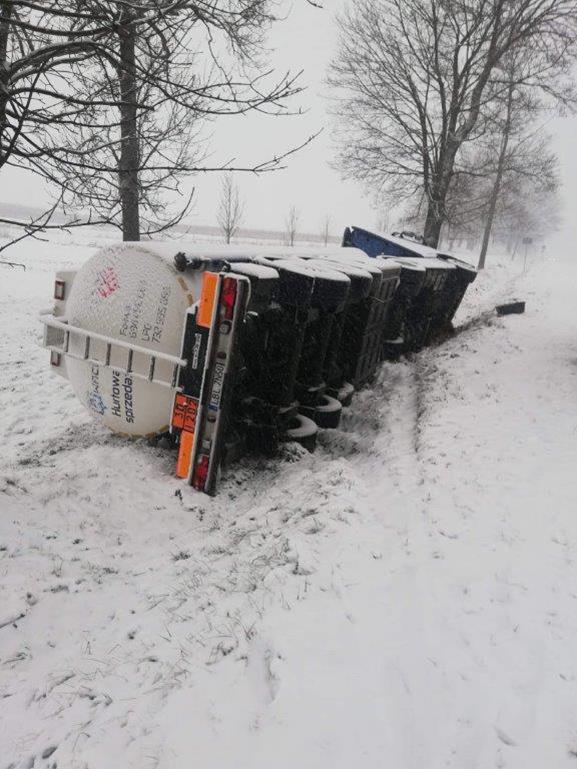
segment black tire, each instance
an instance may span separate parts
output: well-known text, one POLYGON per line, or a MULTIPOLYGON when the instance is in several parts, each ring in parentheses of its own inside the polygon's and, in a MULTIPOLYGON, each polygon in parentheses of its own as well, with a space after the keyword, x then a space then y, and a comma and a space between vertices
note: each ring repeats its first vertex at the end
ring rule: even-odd
POLYGON ((298 443, 311 453, 315 451, 318 428, 314 421, 298 413, 296 416, 292 418, 288 428, 283 437, 284 442, 294 441, 298 443))
POLYGON ((315 410, 314 420, 319 427, 325 429, 336 429, 339 425, 342 413, 343 406, 340 401, 327 395, 325 395, 320 398, 319 404, 315 410))

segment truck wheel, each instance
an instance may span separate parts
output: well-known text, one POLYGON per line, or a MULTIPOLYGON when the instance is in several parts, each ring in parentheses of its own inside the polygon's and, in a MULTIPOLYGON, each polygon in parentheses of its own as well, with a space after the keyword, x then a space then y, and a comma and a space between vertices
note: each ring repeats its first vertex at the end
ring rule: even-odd
POLYGON ((289 427, 283 437, 283 441, 294 441, 300 444, 311 453, 315 451, 318 428, 314 421, 298 413, 296 416, 292 418, 289 427))
POLYGON ((343 407, 340 401, 327 395, 320 397, 319 405, 316 407, 314 419, 318 426, 325 429, 333 429, 337 428, 340 422, 343 407))

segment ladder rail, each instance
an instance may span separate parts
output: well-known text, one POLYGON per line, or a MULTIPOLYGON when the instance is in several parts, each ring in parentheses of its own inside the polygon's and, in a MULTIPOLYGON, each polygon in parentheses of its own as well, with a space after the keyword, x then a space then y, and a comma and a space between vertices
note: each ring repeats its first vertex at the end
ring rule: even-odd
POLYGON ((62 344, 44 344, 46 348, 63 354, 67 357, 105 368, 112 368, 135 378, 161 385, 173 389, 178 389, 178 380, 180 369, 187 365, 187 360, 180 357, 159 351, 154 351, 144 347, 75 326, 50 314, 41 314, 40 319, 45 326, 64 332, 62 344), (114 346, 127 351, 127 366, 117 365, 112 366, 110 362, 114 346), (92 340, 103 342, 106 346, 105 360, 96 359, 90 356, 92 340), (148 361, 148 371, 142 375, 133 369, 133 359, 135 353, 144 356, 148 361), (75 334, 84 339, 84 348, 82 354, 76 354, 70 351, 70 334, 75 334), (159 360, 171 364, 172 368, 170 378, 155 377, 156 371, 156 365, 159 360))
MULTIPOLYGON (((169 379, 158 378, 150 379, 148 372, 144 374, 139 373, 133 370, 129 370, 125 367, 121 365, 115 365, 107 364, 101 360, 93 358, 85 358, 84 355, 77 355, 73 353, 67 353, 65 357, 75 360, 84 362, 90 365, 97 366, 101 368, 110 368, 123 374, 129 375, 132 378, 160 385, 169 389, 180 390, 177 384, 178 380, 178 374, 174 372, 180 368, 175 366, 171 374, 169 379)), ((53 346, 49 346, 48 349, 58 352, 60 348, 53 346)))
POLYGON ((90 331, 63 321, 50 314, 40 315, 40 319, 44 324, 72 334, 77 334, 115 346, 148 356, 154 356, 157 360, 161 360, 181 366, 186 366, 187 361, 178 356, 147 348, 95 332, 90 331))

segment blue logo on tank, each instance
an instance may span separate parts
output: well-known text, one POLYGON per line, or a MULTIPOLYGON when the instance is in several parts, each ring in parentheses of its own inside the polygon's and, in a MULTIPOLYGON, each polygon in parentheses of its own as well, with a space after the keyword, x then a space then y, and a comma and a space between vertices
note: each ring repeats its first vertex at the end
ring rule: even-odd
POLYGON ((90 410, 97 414, 101 416, 105 414, 107 408, 102 397, 99 393, 95 392, 88 393, 88 406, 90 410))

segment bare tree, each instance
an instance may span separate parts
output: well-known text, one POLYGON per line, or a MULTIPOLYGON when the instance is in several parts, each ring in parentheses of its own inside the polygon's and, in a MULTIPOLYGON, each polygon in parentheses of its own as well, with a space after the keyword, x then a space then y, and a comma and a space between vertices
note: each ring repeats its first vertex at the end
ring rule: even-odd
POLYGON ((274 20, 268 0, 237 0, 232 8, 225 0, 44 0, 0 0, 0 162, 23 166, 58 186, 64 205, 79 210, 90 221, 106 221, 121 227, 125 239, 138 239, 143 228, 148 235, 179 220, 187 210, 188 200, 175 218, 165 214, 167 199, 177 193, 182 176, 199 171, 237 169, 262 173, 284 167, 285 158, 301 147, 294 147, 268 158, 245 164, 226 159, 211 166, 205 162, 206 143, 201 136, 202 125, 220 115, 239 114, 253 110, 275 115, 288 112, 287 100, 301 90, 292 74, 276 76, 261 59, 265 31, 274 20))
MULTIPOLYGON (((6 165, 23 167, 59 187, 58 203, 68 203, 82 177, 81 170, 87 165, 100 171, 98 153, 106 153, 109 165, 119 160, 115 172, 126 197, 132 204, 125 207, 125 228, 134 234, 139 230, 138 207, 132 177, 137 160, 129 126, 137 109, 134 75, 135 62, 131 58, 131 34, 122 35, 129 6, 146 18, 151 8, 119 0, 105 4, 91 1, 82 3, 65 0, 48 0, 42 4, 29 0, 3 0, 0 7, 0 70, 2 77, 0 108, 0 170, 6 165), (77 76, 89 72, 104 59, 117 67, 118 87, 116 91, 86 87, 86 80, 77 76), (116 52, 110 44, 112 22, 117 22, 121 44, 116 52), (122 126, 120 142, 107 141, 112 125, 122 126), (111 119, 110 110, 120 104, 124 115, 117 121, 111 119), (83 141, 82 129, 89 125, 94 138, 91 142, 83 141), (98 6, 108 5, 111 12, 107 19, 98 6)), ((88 205, 79 218, 86 223, 112 221, 107 211, 88 205)), ((21 223, 27 235, 49 228, 47 217, 41 217, 33 223, 21 223)), ((98 195, 99 179, 95 173, 90 187, 92 196, 98 195)), ((51 222, 55 211, 52 206, 49 210, 51 222)), ((179 3, 175 0, 169 4, 174 7, 179 3)))
POLYGON ((559 185, 557 157, 551 147, 551 139, 540 126, 533 108, 516 94, 513 100, 471 156, 461 160, 459 171, 454 178, 447 201, 447 237, 451 240, 467 239, 470 248, 473 242, 481 241, 481 255, 495 238, 505 244, 509 251, 521 232, 526 231, 526 235, 541 235, 548 228, 553 232, 559 221, 552 213, 559 185), (541 208, 543 212, 542 223, 539 222, 541 208))
POLYGON ((322 224, 321 235, 322 241, 325 247, 327 247, 330 240, 331 235, 330 233, 332 222, 331 216, 327 214, 324 219, 322 224))
POLYGON ((503 78, 508 87, 495 100, 485 118, 486 128, 483 136, 466 152, 461 153, 448 196, 447 209, 447 224, 456 233, 465 226, 470 230, 482 232, 479 269, 483 269, 493 233, 501 229, 505 220, 512 226, 513 218, 510 212, 524 210, 523 218, 527 219, 531 199, 542 204, 554 201, 559 183, 557 159, 551 147, 551 142, 542 125, 544 104, 534 89, 525 87, 517 78, 523 58, 530 54, 522 49, 507 57, 507 63, 503 70, 503 78), (514 204, 518 195, 519 205, 514 204))
POLYGON ((499 203, 502 192, 514 194, 514 190, 532 189, 535 196, 554 194, 558 186, 556 157, 549 147, 549 138, 538 124, 543 105, 531 88, 526 88, 519 80, 519 75, 525 65, 525 60, 532 55, 530 51, 521 50, 510 55, 504 68, 506 90, 496 104, 496 114, 492 120, 495 139, 492 154, 496 159, 489 190, 482 242, 478 265, 479 270, 484 268, 494 224, 499 214, 499 203))
MULTIPOLYGON (((85 109, 87 102, 83 95, 74 94, 68 86, 71 75, 71 66, 95 55, 99 30, 87 13, 81 13, 85 26, 75 35, 65 34, 59 24, 65 13, 73 20, 76 14, 61 0, 47 0, 42 4, 29 0, 0 0, 0 174, 7 167, 23 168, 44 180, 60 185, 55 169, 55 159, 64 151, 65 143, 63 136, 68 126, 73 123, 77 114, 85 109)), ((93 216, 84 214, 63 220, 55 213, 62 202, 63 192, 61 188, 55 200, 44 213, 27 220, 1 216, 0 222, 8 225, 18 233, 1 250, 26 237, 37 237, 46 230, 100 223, 93 216)), ((107 105, 95 95, 92 102, 100 107, 107 105)))
POLYGON ((238 186, 234 182, 232 174, 226 174, 222 181, 220 197, 217 213, 217 221, 224 235, 226 244, 230 244, 231 240, 237 232, 243 216, 243 204, 241 200, 238 186))
POLYGON ((221 115, 241 114, 254 110, 274 116, 288 112, 287 100, 301 90, 291 73, 276 78, 273 71, 265 69, 262 54, 266 29, 274 21, 269 0, 237 0, 233 9, 223 0, 153 0, 90 0, 107 31, 107 51, 90 70, 85 67, 75 72, 83 92, 104 93, 116 104, 118 117, 113 112, 104 138, 101 129, 94 130, 92 119, 80 126, 82 153, 78 153, 79 124, 75 125, 70 144, 71 156, 64 158, 63 165, 74 172, 67 175, 67 187, 75 206, 90 206, 122 227, 124 239, 138 239, 140 232, 139 212, 150 212, 144 229, 147 235, 172 225, 186 213, 190 198, 175 218, 163 216, 167 197, 179 192, 181 179, 200 170, 249 170, 260 173, 279 168, 291 150, 264 161, 244 166, 228 160, 211 167, 205 164, 206 153, 200 132, 205 122, 221 115), (95 160, 95 145, 102 150, 95 160))
POLYGON ((502 129, 502 133, 500 147, 498 151, 497 164, 494 181, 490 193, 481 249, 478 264, 478 270, 484 269, 491 235, 492 231, 504 174, 512 128, 514 96, 514 83, 510 82, 507 90, 505 102, 505 117, 502 129))
POLYGON ((570 66, 576 43, 577 3, 573 0, 476 0, 466 3, 438 0, 359 0, 340 17, 340 44, 328 77, 338 101, 340 149, 338 163, 345 175, 363 181, 374 193, 396 202, 423 196, 426 241, 436 246, 447 214, 447 201, 461 151, 484 131, 484 111, 499 93, 507 92, 501 70, 508 53, 519 48, 530 49, 532 54, 519 76, 527 87, 542 88, 552 100, 566 101, 573 97, 570 66))
POLYGON ((285 234, 287 245, 293 247, 296 240, 300 214, 296 206, 292 205, 289 210, 288 214, 285 221, 285 234))

